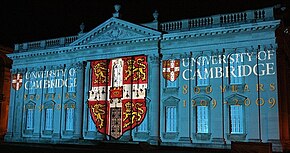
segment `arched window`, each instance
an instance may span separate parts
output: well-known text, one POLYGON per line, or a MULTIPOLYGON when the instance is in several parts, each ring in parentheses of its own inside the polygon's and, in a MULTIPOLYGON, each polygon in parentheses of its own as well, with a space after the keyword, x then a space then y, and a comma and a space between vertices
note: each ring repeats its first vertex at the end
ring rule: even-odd
POLYGON ((209 76, 210 78, 209 73, 210 73, 209 70, 209 60, 207 56, 201 55, 203 56, 199 56, 196 61, 196 78, 197 86, 205 86, 209 85, 209 76))

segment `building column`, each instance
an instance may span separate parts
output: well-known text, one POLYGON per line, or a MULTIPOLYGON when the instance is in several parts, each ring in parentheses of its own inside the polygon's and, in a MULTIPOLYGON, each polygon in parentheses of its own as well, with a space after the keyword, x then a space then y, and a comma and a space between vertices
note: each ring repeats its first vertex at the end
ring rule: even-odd
POLYGON ((148 75, 149 79, 147 92, 148 94, 148 98, 151 99, 151 107, 147 106, 148 107, 151 109, 149 115, 150 113, 149 120, 150 130, 150 134, 149 143, 151 144, 158 145, 160 141, 160 94, 159 96, 160 90, 160 73, 159 75, 160 67, 160 63, 159 56, 157 55, 149 55, 148 62, 149 68, 148 72, 149 71, 148 75))
MULTIPOLYGON (((14 109, 16 93, 16 90, 12 88, 12 80, 11 80, 10 89, 11 89, 10 92, 10 97, 9 108, 8 119, 7 132, 4 138, 5 141, 8 142, 6 141, 11 141, 11 139, 13 135, 13 131, 14 115, 14 109)), ((16 69, 12 69, 11 72, 11 78, 12 78, 13 75, 17 73, 17 70, 16 69)))
POLYGON ((76 99, 75 116, 75 128, 74 137, 75 139, 82 138, 82 126, 83 122, 82 118, 83 114, 82 112, 83 108, 83 104, 84 90, 84 65, 82 61, 79 62, 75 64, 75 65, 77 77, 76 95, 77 96, 76 99))
MULTIPOLYGON (((193 83, 195 82, 190 79, 188 80, 182 79, 179 80, 179 88, 180 88, 178 96, 183 98, 180 99, 180 101, 178 104, 178 108, 177 123, 179 124, 177 129, 179 133, 179 137, 178 141, 181 143, 191 143, 192 141, 191 137, 192 133, 191 131, 192 119, 191 110, 193 109, 191 103, 191 101, 194 95, 192 95, 193 93, 192 89, 195 84, 193 83)), ((190 69, 192 69, 191 64, 191 56, 192 58, 191 52, 190 54, 185 54, 179 56, 181 57, 172 57, 170 58, 176 59, 181 58, 181 59, 185 58, 189 59, 188 62, 189 66, 187 67, 190 69)), ((180 71, 182 72, 183 70, 181 69, 187 69, 184 67, 182 65, 180 71)), ((182 77, 180 73, 179 76, 180 78, 182 77)))
MULTIPOLYGON (((20 141, 20 140, 22 136, 22 128, 23 110, 23 98, 25 87, 24 88, 25 77, 26 69, 24 68, 20 69, 19 68, 16 74, 22 74, 22 86, 18 89, 20 90, 15 90, 14 110, 14 114, 13 133, 13 139, 16 141, 20 141)), ((13 88, 12 90, 14 90, 13 88)))

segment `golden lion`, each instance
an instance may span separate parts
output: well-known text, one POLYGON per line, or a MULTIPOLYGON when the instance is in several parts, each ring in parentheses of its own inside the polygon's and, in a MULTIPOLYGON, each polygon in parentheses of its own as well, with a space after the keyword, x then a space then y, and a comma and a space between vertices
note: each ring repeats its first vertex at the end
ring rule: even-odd
POLYGON ((102 119, 101 115, 105 114, 105 112, 103 108, 105 107, 105 105, 99 104, 95 104, 92 108, 94 115, 99 123, 99 128, 102 128, 104 125, 104 119, 102 119))
POLYGON ((139 58, 138 60, 137 58, 137 65, 139 66, 135 67, 136 60, 135 62, 135 60, 129 60, 127 61, 128 67, 128 69, 124 72, 128 75, 123 79, 128 80, 129 78, 129 77, 133 76, 134 78, 132 79, 135 81, 139 79, 144 80, 146 80, 146 74, 145 69, 146 71, 146 65, 142 63, 144 60, 143 58, 139 58), (135 74, 136 72, 136 77, 134 77, 134 72, 135 74))
POLYGON ((125 124, 124 124, 123 128, 125 128, 132 124, 134 124, 135 120, 140 121, 142 117, 142 114, 144 114, 144 110, 139 106, 143 106, 142 105, 141 103, 136 103, 136 105, 134 105, 134 103, 127 102, 125 105, 126 109, 123 113, 125 116, 123 119, 123 121, 127 120, 129 117, 129 122, 125 124), (136 109, 138 111, 134 111, 132 108, 132 107, 136 109), (131 116, 131 121, 130 119, 131 116))
POLYGON ((94 67, 94 73, 96 77, 95 81, 93 82, 96 83, 100 83, 99 81, 101 81, 101 83, 104 83, 106 82, 106 76, 104 75, 106 72, 105 63, 97 63, 94 67))

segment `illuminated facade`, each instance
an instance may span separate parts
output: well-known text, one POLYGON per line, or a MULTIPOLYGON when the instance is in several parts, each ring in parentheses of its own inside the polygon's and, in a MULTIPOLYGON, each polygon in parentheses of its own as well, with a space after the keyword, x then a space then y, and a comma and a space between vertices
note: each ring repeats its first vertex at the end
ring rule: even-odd
POLYGON ((281 22, 273 18, 273 8, 255 10, 223 15, 218 15, 202 18, 161 23, 157 22, 158 12, 153 13, 155 21, 141 25, 131 23, 118 18, 118 11, 110 19, 87 33, 83 32, 83 25, 78 36, 67 37, 20 44, 15 45, 15 52, 8 57, 13 58, 11 92, 8 131, 5 137, 5 141, 22 142, 63 143, 75 143, 90 142, 85 140, 90 140, 132 142, 146 141, 152 144, 158 144, 172 146, 211 147, 222 148, 229 148, 231 141, 254 142, 269 142, 273 144, 273 150, 281 151, 282 145, 288 138, 282 139, 280 128, 279 106, 284 103, 278 99, 279 84, 277 80, 277 48, 275 31, 281 22))

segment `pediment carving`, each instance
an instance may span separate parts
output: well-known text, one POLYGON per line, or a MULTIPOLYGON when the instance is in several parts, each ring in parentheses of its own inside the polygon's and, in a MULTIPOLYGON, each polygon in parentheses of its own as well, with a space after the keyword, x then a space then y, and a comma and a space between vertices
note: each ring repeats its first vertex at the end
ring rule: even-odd
POLYGON ((69 45, 72 45, 70 46, 83 45, 92 44, 105 43, 109 42, 108 43, 116 41, 143 39, 144 39, 161 36, 161 32, 139 25, 135 24, 116 18, 113 17, 108 20, 92 30, 83 35, 75 41, 69 45))

